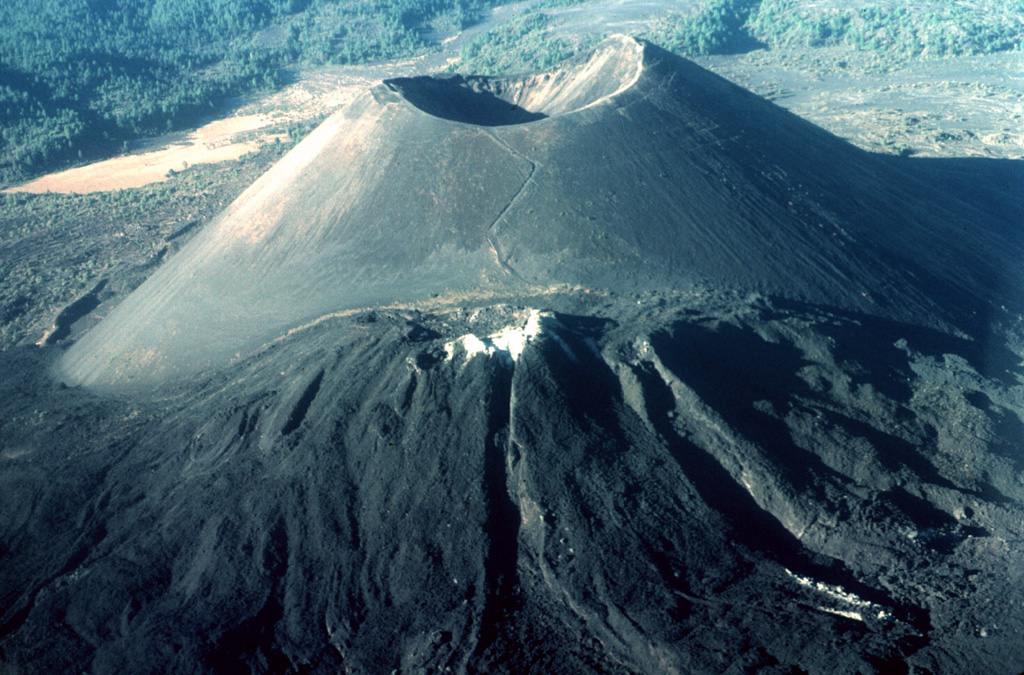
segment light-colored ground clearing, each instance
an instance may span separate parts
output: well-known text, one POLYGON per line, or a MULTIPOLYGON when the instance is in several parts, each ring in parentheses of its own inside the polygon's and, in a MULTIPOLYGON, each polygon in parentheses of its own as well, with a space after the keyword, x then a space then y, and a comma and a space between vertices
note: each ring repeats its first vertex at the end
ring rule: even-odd
POLYGON ((25 184, 6 190, 6 192, 54 193, 91 193, 138 187, 166 180, 172 171, 181 171, 192 165, 228 161, 257 150, 261 144, 281 137, 280 134, 260 133, 262 129, 286 120, 280 116, 249 114, 214 121, 188 134, 174 134, 144 141, 141 149, 129 154, 44 176, 25 184))
POLYGON ((125 155, 46 175, 4 192, 55 193, 88 193, 140 187, 166 180, 171 172, 184 170, 190 166, 234 160, 276 139, 285 139, 280 126, 327 114, 349 102, 362 91, 385 78, 437 70, 434 60, 417 59, 371 67, 330 66, 304 69, 292 73, 294 81, 280 91, 270 95, 237 101, 232 115, 209 123, 190 133, 175 133, 138 142, 135 151, 125 155))
POLYGON ((294 82, 278 92, 264 97, 235 101, 237 107, 232 115, 209 123, 190 133, 177 133, 144 140, 129 154, 46 175, 4 192, 53 193, 88 193, 140 187, 166 180, 171 172, 184 170, 190 166, 234 160, 284 136, 280 131, 282 125, 301 121, 326 114, 348 103, 362 91, 384 78, 436 70, 436 64, 417 59, 374 67, 354 67, 332 66, 304 69, 293 72, 294 82))
POLYGON ((277 139, 283 140, 282 126, 325 114, 345 104, 374 82, 397 73, 418 69, 418 59, 400 63, 374 67, 332 67, 310 68, 292 72, 293 82, 278 92, 267 96, 236 101, 233 115, 210 122, 191 133, 174 133, 137 142, 135 150, 129 154, 46 175, 24 184, 4 191, 9 192, 82 194, 140 187, 167 180, 172 171, 182 171, 190 166, 235 160, 277 139))
POLYGON ((20 186, 10 188, 5 192, 56 193, 87 193, 139 187, 167 180, 170 172, 184 170, 190 166, 234 160, 276 139, 283 139, 282 126, 326 114, 352 100, 359 92, 403 66, 407 68, 416 64, 408 62, 384 67, 326 67, 305 69, 291 73, 294 82, 274 94, 235 101, 231 116, 210 122, 191 133, 176 133, 139 141, 133 153, 46 175, 20 186))

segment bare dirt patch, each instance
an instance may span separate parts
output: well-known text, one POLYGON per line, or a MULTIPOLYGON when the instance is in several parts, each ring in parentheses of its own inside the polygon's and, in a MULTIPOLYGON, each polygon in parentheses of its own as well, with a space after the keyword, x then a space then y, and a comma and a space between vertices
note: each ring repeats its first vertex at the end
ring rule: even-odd
POLYGON ((164 181, 175 171, 182 171, 193 165, 214 163, 233 160, 259 149, 262 144, 281 136, 276 134, 261 133, 254 138, 246 137, 279 121, 268 115, 254 115, 250 114, 214 121, 187 135, 180 134, 152 139, 144 143, 143 149, 126 155, 47 175, 20 186, 4 190, 10 192, 81 194, 139 187, 164 181))

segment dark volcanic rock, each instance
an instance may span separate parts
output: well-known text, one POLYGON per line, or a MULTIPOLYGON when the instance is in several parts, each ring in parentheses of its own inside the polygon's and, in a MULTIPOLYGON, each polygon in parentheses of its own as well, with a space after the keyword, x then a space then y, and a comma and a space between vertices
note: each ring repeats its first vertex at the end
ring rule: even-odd
POLYGON ((867 155, 674 56, 625 38, 616 38, 551 73, 510 80, 467 78, 395 80, 378 86, 315 133, 63 356, 48 348, 0 356, 0 660, 6 672, 708 673, 1018 672, 1024 663, 1024 351, 1014 291, 1021 247, 1010 197, 990 188, 971 205, 970 171, 887 161, 867 155), (46 375, 50 357, 66 380, 94 386, 67 388, 46 375))
MULTIPOLYGON (((61 671, 75 663, 99 672, 442 672, 721 672, 740 666, 765 672, 899 672, 900 664, 930 672, 970 669, 1009 673, 1024 657, 1017 635, 1024 622, 1021 570, 1023 486, 1020 361, 937 331, 836 310, 703 293, 608 300, 597 313, 572 297, 537 298, 559 312, 502 306, 411 315, 388 312, 329 319, 297 332, 217 373, 134 400, 97 399, 77 389, 4 396, 41 409, 45 422, 3 428, 4 657, 12 667, 61 671)), ((42 378, 38 365, 21 386, 30 390, 42 378)))

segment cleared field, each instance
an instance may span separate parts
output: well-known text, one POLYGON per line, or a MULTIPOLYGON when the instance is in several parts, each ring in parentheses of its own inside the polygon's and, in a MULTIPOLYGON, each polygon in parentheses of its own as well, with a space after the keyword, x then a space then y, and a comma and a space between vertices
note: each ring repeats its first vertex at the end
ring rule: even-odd
POLYGON ((282 137, 278 134, 266 134, 252 140, 237 140, 241 134, 265 127, 270 122, 258 116, 246 116, 217 121, 190 134, 181 142, 174 142, 155 150, 142 151, 47 175, 19 186, 4 191, 9 192, 82 194, 140 187, 167 180, 172 172, 185 170, 191 165, 216 163, 233 160, 258 149, 262 143, 282 137))

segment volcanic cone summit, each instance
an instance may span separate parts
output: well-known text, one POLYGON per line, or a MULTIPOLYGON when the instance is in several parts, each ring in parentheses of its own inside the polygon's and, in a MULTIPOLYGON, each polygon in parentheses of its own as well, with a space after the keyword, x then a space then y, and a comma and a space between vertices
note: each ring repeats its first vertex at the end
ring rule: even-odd
POLYGON ((935 198, 887 164, 677 56, 620 35, 546 73, 510 78, 463 77, 394 79, 375 86, 328 120, 250 188, 68 352, 61 367, 71 383, 97 385, 145 384, 222 365, 297 326, 328 313, 468 293, 483 296, 582 286, 619 292, 710 285, 756 291, 903 318, 936 313, 936 306, 971 303, 981 296, 996 247, 979 237, 937 253, 931 242, 961 230, 964 218, 935 204, 935 198))
POLYGON ((485 126, 500 126, 526 123, 552 116, 570 113, 599 103, 625 90, 637 81, 643 70, 643 46, 630 38, 618 37, 610 40, 582 59, 574 59, 562 65, 555 71, 512 78, 470 77, 419 77, 394 79, 385 83, 387 87, 400 93, 409 103, 431 115, 462 123, 485 126))

